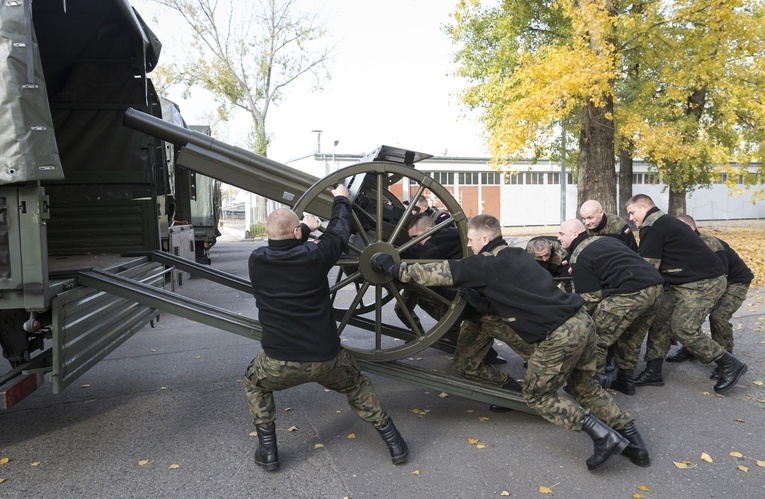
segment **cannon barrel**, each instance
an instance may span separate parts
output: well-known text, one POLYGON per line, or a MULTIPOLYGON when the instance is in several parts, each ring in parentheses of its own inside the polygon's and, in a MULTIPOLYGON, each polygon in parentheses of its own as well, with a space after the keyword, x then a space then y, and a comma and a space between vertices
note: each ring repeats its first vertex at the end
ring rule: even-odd
MULTIPOLYGON (((176 163, 191 170, 292 207, 301 195, 320 179, 314 176, 238 147, 224 143, 204 134, 178 126, 146 113, 130 108, 125 112, 123 123, 126 127, 145 133, 182 148, 176 163)), ((330 218, 333 199, 331 193, 327 192, 316 197, 306 211, 324 218, 330 218)))

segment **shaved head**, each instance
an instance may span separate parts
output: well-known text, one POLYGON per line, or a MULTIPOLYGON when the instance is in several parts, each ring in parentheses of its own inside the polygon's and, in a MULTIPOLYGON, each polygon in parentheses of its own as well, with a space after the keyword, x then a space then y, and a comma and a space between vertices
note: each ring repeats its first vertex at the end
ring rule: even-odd
POLYGON ((603 206, 596 200, 587 200, 582 205, 579 212, 584 223, 588 229, 595 229, 600 223, 604 214, 603 206))
POLYGON ((280 208, 271 213, 267 219, 267 235, 269 239, 278 240, 290 239, 294 238, 293 232, 295 228, 299 226, 300 222, 298 217, 290 208, 280 208))
POLYGON ((559 230, 558 240, 564 248, 568 249, 573 241, 582 233, 586 232, 586 227, 579 219, 569 219, 562 223, 559 230))

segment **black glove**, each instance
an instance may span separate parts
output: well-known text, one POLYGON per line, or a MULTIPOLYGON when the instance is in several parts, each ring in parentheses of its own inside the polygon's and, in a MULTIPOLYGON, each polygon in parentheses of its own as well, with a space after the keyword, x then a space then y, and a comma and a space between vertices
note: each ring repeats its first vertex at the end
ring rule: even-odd
POLYGON ((490 310, 494 310, 489 300, 479 292, 477 290, 470 288, 458 288, 457 293, 465 298, 468 304, 472 306, 480 314, 487 314, 490 310))
POLYGON ((385 274, 391 277, 396 278, 396 269, 395 263, 392 256, 388 254, 382 253, 378 253, 372 257, 371 262, 371 266, 374 271, 378 273, 385 274))

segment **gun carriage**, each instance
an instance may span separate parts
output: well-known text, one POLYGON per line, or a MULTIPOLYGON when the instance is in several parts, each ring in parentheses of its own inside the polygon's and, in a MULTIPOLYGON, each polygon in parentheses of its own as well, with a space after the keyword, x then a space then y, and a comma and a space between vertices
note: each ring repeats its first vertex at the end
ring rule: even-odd
POLYGON ((174 198, 168 186, 168 168, 178 166, 279 202, 295 210, 329 218, 332 200, 329 188, 343 181, 350 189, 353 202, 353 236, 346 253, 329 277, 340 334, 354 334, 344 345, 359 358, 365 370, 488 403, 530 411, 517 394, 451 376, 428 372, 400 360, 430 346, 447 350, 451 347, 439 339, 459 320, 465 304, 459 295, 452 301, 427 288, 415 285, 416 289, 447 306, 447 312, 431 326, 421 330, 405 306, 406 325, 387 323, 393 305, 401 301, 401 284, 371 270, 371 256, 383 252, 400 262, 403 251, 453 223, 459 228, 466 255, 466 217, 449 191, 414 165, 430 155, 382 145, 354 165, 320 178, 161 119, 159 99, 145 75, 157 62, 159 43, 125 0, 102 0, 61 12, 59 2, 36 1, 35 27, 49 48, 71 29, 87 30, 80 13, 86 13, 88 22, 102 15, 111 29, 120 18, 133 55, 122 55, 125 82, 112 71, 94 93, 63 92, 74 78, 95 75, 88 65, 104 55, 96 52, 88 62, 85 40, 73 48, 71 58, 43 53, 46 80, 37 66, 38 105, 49 114, 49 159, 54 168, 0 182, 9 261, 18 263, 26 250, 37 248, 24 262, 4 267, 0 303, 4 318, 0 338, 13 370, 0 379, 6 407, 40 385, 43 373, 50 373, 54 392, 59 392, 143 326, 158 319, 161 310, 257 340, 260 336, 259 322, 183 296, 174 273, 183 272, 249 293, 251 283, 161 248, 162 230, 169 225, 167 208, 174 198), (410 239, 405 228, 417 199, 427 194, 436 196, 449 212, 451 217, 417 238, 410 239), (133 239, 114 238, 114 217, 120 216, 130 223, 133 239), (166 164, 165 143, 173 144, 177 151, 173 165, 166 164), (101 124, 102 148, 91 138, 95 122, 101 124), (93 154, 104 151, 109 161, 95 160, 93 154), (63 257, 67 265, 49 263, 63 257))

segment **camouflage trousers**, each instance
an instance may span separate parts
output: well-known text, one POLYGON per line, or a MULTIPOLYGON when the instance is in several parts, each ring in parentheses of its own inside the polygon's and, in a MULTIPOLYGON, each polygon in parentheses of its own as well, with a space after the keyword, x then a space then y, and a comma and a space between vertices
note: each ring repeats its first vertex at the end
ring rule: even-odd
POLYGON ((381 403, 369 379, 361 373, 359 366, 354 357, 342 348, 340 352, 333 360, 318 362, 283 361, 270 358, 263 351, 259 352, 248 367, 243 379, 246 396, 250 412, 256 425, 269 423, 275 420, 276 412, 273 392, 293 387, 304 383, 315 382, 327 388, 345 395, 349 405, 355 414, 362 419, 373 424, 377 428, 383 427, 388 422, 388 414, 381 408, 381 403))
POLYGON ((597 372, 604 373, 608 348, 615 344, 614 364, 618 369, 634 370, 637 365, 642 344, 650 326, 654 320, 663 294, 663 285, 657 284, 633 293, 607 296, 599 302, 592 314, 593 319, 596 325, 597 337, 597 372))
POLYGON ((594 323, 583 307, 572 317, 562 325, 550 333, 547 338, 537 343, 534 352, 530 358, 523 385, 523 396, 528 406, 534 409, 545 419, 567 430, 581 431, 584 420, 591 413, 612 428, 623 429, 635 420, 629 414, 621 409, 612 397, 594 378, 596 365, 596 332, 594 323), (573 400, 558 394, 559 390, 566 382, 573 400))
POLYGON ((521 339, 510 326, 497 315, 483 315, 463 320, 460 330, 454 360, 454 369, 465 378, 483 382, 495 386, 502 386, 508 379, 509 375, 499 370, 492 365, 486 365, 483 361, 484 357, 492 346, 495 339, 505 342, 512 349, 526 361, 534 351, 534 346, 521 339))
POLYGON ((734 346, 733 332, 730 319, 733 315, 741 306, 746 298, 749 287, 749 283, 732 283, 727 285, 725 292, 715 305, 710 313, 709 317, 712 339, 723 347, 725 350, 732 351, 734 346))
POLYGON ((698 359, 705 364, 718 359, 725 353, 725 349, 705 334, 701 333, 700 328, 707 316, 724 292, 726 287, 726 279, 724 275, 713 279, 707 279, 685 284, 666 285, 659 309, 647 335, 645 361, 664 359, 668 352, 673 339, 679 342, 698 359))

